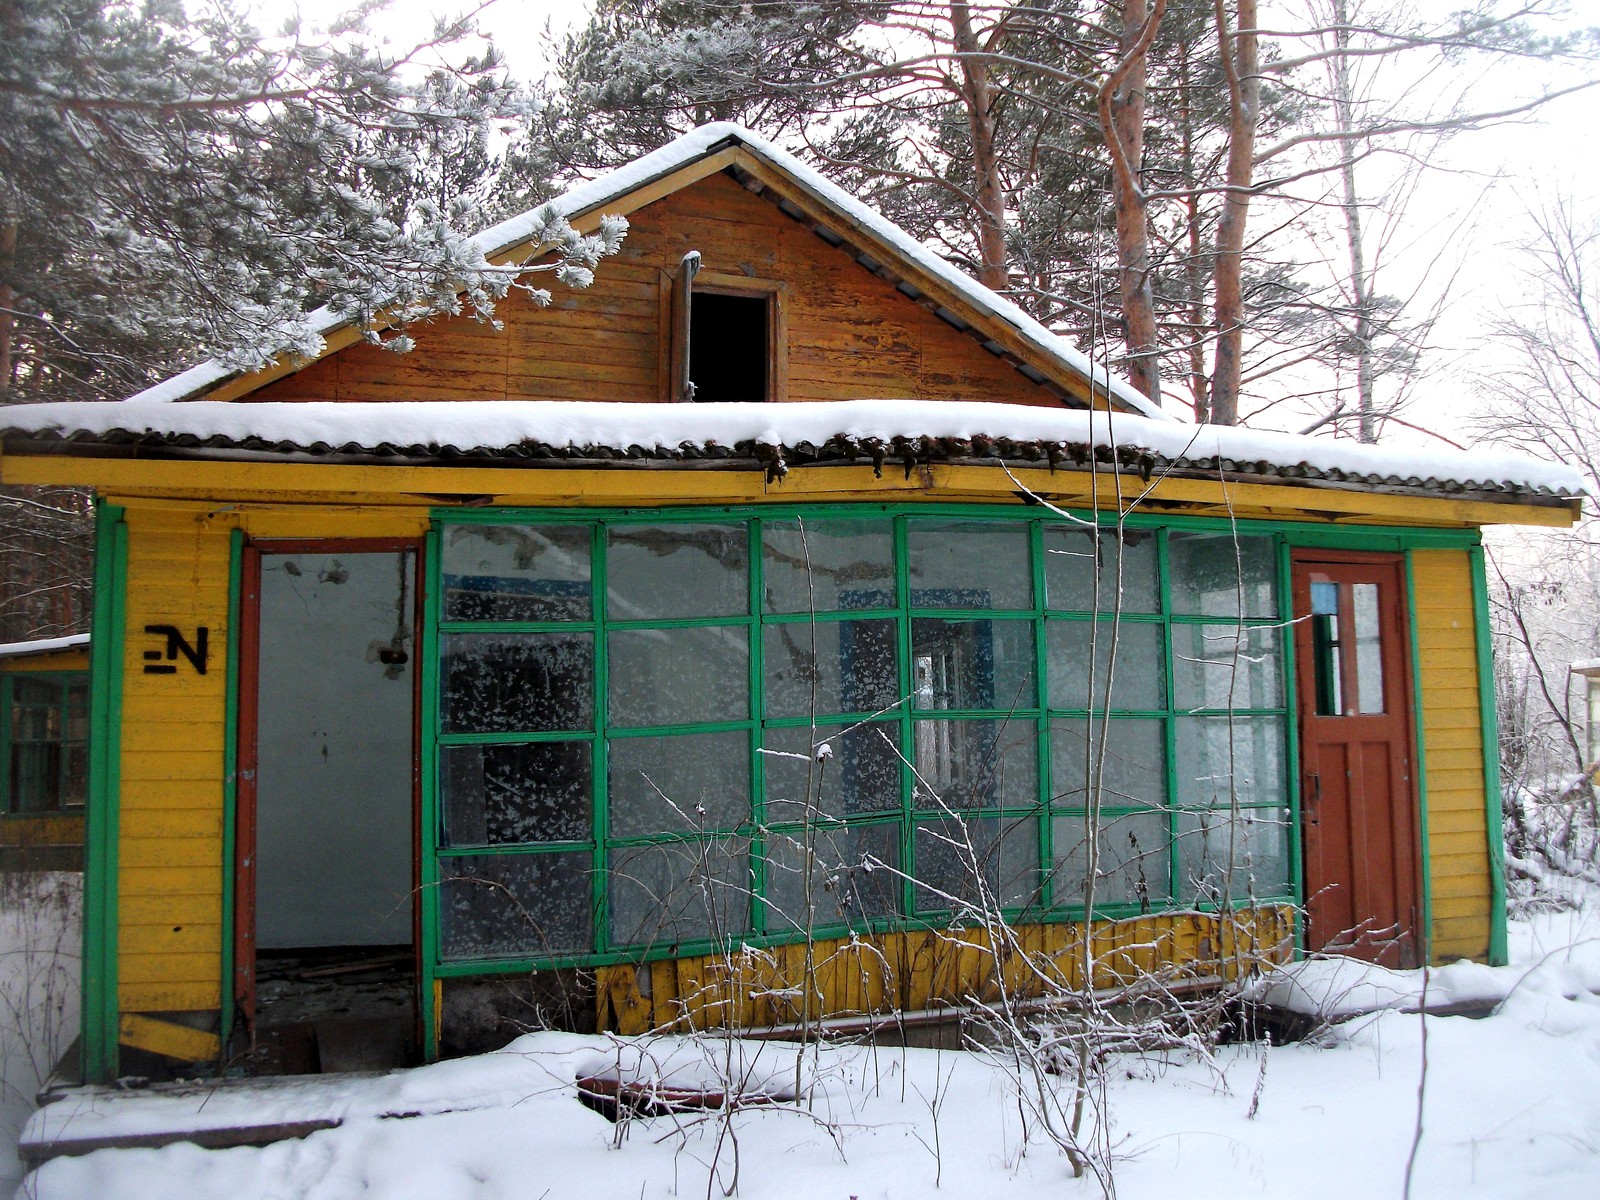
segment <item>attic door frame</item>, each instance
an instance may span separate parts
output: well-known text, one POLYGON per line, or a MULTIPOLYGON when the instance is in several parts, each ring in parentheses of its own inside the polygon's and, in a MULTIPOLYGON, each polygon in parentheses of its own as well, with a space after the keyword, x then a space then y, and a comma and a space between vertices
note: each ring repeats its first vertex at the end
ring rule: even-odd
MULTIPOLYGON (((411 739, 412 897, 421 896, 422 799, 420 758, 422 731, 422 597, 425 579, 425 541, 421 538, 246 539, 241 550, 239 645, 236 689, 237 751, 232 874, 233 910, 231 978, 224 982, 252 1040, 255 1033, 256 1001, 256 883, 257 771, 259 747, 259 681, 261 561, 264 555, 323 553, 413 553, 412 642, 413 654, 411 739)), ((421 902, 412 901, 412 946, 416 985, 414 1005, 420 1039, 423 940, 421 902)), ((234 1031, 221 1030, 224 1049, 234 1031)))
MULTIPOLYGON (((787 312, 791 287, 784 281, 702 268, 694 275, 692 290, 718 295, 766 300, 768 308, 766 360, 767 368, 767 403, 783 403, 789 400, 787 312)), ((663 269, 660 273, 660 294, 658 324, 658 401, 666 403, 679 399, 673 393, 674 383, 679 377, 684 347, 679 344, 677 315, 678 291, 674 275, 663 269)))

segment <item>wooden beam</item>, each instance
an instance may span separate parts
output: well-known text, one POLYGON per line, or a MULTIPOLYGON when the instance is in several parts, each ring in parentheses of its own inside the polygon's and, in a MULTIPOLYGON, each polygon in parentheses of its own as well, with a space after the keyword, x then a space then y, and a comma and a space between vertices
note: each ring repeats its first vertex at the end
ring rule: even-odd
POLYGON ((220 1056, 221 1046, 218 1034, 136 1013, 121 1013, 119 1024, 119 1040, 120 1044, 184 1062, 216 1061, 220 1056))

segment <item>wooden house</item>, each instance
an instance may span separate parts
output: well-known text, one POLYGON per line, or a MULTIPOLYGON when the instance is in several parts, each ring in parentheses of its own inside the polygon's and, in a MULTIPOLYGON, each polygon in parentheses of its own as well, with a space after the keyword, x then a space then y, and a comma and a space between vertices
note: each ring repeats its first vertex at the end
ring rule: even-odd
MULTIPOLYGON (((715 125, 556 201, 578 229, 624 213, 632 230, 587 291, 504 303, 493 325, 456 316, 414 330, 416 350, 395 356, 326 317, 326 354, 246 375, 209 363, 123 402, 0 411, 4 481, 89 486, 99 495, 82 1052, 87 1079, 175 1064, 228 1063, 274 1034, 280 1065, 340 1067, 389 1033, 335 1019, 357 993, 388 1004, 422 1058, 503 1042, 519 1021, 631 1030, 729 1023, 752 1029, 941 1011, 1010 990, 1210 981, 1326 947, 1398 964, 1505 955, 1494 719, 1480 526, 1505 522, 1565 527, 1579 514, 1575 473, 1527 460, 1403 452, 1181 423, 788 156, 736 127, 715 125), (271 1017, 292 992, 303 1003, 296 1023, 271 1017)), ((529 218, 480 236, 494 261, 526 260, 529 218)))

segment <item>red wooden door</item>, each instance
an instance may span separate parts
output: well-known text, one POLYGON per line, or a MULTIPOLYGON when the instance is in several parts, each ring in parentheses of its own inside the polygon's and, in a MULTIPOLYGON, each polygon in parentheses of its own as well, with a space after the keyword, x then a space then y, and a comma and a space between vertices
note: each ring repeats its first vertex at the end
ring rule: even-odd
POLYGON ((1293 571, 1307 951, 1335 951, 1394 967, 1413 967, 1421 961, 1420 845, 1414 785, 1408 639, 1405 616, 1402 556, 1303 551, 1293 555, 1293 571))

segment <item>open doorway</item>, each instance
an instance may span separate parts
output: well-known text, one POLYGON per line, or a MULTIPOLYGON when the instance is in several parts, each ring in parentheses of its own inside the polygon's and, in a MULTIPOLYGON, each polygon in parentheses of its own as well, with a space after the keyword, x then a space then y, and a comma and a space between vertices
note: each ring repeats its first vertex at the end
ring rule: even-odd
POLYGON ((356 542, 257 543, 246 551, 242 624, 234 988, 247 1045, 239 1047, 251 1071, 295 1074, 394 1067, 414 1061, 417 1051, 416 963, 417 697, 418 550, 414 543, 356 542))

